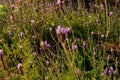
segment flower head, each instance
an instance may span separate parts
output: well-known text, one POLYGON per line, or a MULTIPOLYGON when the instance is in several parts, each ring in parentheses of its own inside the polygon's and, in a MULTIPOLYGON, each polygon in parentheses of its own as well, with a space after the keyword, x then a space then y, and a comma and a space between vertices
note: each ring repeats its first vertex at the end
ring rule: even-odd
POLYGON ((62 3, 61 0, 57 0, 57 3, 55 4, 60 5, 62 3))
POLYGON ((18 63, 17 67, 18 69, 22 69, 22 63, 18 63))
POLYGON ((3 50, 1 48, 0 51, 0 56, 3 54, 3 50))
POLYGON ((76 51, 78 47, 76 47, 78 46, 74 44, 73 46, 72 44, 72 51, 76 51))
POLYGON ((61 26, 59 26, 61 25, 57 26, 56 32, 58 35, 61 34, 61 26))

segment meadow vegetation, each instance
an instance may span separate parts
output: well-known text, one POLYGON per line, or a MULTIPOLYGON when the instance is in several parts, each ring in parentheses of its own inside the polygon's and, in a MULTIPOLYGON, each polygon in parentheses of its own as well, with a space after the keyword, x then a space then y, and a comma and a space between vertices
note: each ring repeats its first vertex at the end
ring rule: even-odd
POLYGON ((58 1, 54 0, 0 0, 0 80, 119 80, 120 78, 120 20, 120 9, 119 4, 112 6, 109 5, 109 3, 107 4, 106 0, 102 3, 97 0, 95 4, 90 3, 90 8, 91 9, 87 10, 83 1, 79 0, 78 3, 73 6, 73 3, 69 0, 66 4, 65 1, 62 3, 58 1))

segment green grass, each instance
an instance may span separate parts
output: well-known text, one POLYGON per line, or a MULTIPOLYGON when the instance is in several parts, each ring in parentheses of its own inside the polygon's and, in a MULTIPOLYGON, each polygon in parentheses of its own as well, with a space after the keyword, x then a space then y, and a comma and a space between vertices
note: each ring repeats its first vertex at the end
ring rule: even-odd
POLYGON ((80 5, 81 1, 79 1, 77 13, 72 6, 70 2, 68 6, 62 5, 65 15, 56 4, 56 1, 52 2, 48 0, 44 1, 34 0, 35 1, 29 0, 25 0, 21 2, 14 1, 14 2, 10 1, 4 2, 4 0, 0 0, 0 49, 3 50, 3 54, 1 56, 3 60, 0 58, 0 80, 109 80, 113 78, 116 80, 120 79, 119 75, 120 73, 119 67, 120 47, 120 21, 119 8, 116 6, 113 7, 113 10, 110 10, 108 5, 106 3, 107 8, 101 8, 102 4, 96 5, 96 7, 91 8, 89 13, 86 11, 83 5, 80 5), (60 25, 62 29, 61 32, 65 28, 70 28, 70 33, 64 33, 56 34, 56 30, 60 25), (22 63, 22 68, 18 69, 17 67, 18 63, 22 63), (77 46, 74 51, 72 48, 73 44, 77 46), (2 60, 6 68, 4 71, 2 60), (114 69, 113 71, 110 69, 111 65, 114 69), (110 15, 107 15, 111 12, 114 12, 110 15), (104 76, 100 75, 104 72, 104 76), (105 69, 107 71, 105 74, 105 69))

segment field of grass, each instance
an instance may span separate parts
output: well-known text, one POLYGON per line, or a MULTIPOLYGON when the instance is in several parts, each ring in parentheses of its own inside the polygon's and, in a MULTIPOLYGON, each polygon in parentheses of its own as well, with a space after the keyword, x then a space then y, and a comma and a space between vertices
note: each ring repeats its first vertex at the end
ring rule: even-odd
POLYGON ((78 4, 73 5, 72 1, 66 3, 64 2, 61 3, 56 0, 0 0, 0 80, 120 80, 120 9, 119 2, 117 5, 111 6, 106 2, 102 3, 97 0, 95 4, 90 4, 91 9, 87 10, 84 3, 82 0, 78 0, 78 4))

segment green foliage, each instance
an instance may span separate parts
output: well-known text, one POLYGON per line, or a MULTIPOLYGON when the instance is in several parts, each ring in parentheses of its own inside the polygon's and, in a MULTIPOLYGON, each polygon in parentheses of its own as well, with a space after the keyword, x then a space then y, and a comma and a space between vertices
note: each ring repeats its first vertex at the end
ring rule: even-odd
POLYGON ((83 6, 84 4, 83 2, 79 1, 82 5, 76 4, 79 6, 73 6, 73 3, 71 2, 67 5, 61 4, 64 11, 63 13, 61 8, 57 5, 55 0, 40 0, 42 1, 36 0, 21 0, 21 2, 18 0, 13 2, 11 1, 4 2, 4 0, 1 0, 0 11, 0 47, 3 51, 3 53, 0 57, 0 71, 0 80, 106 80, 114 78, 115 80, 120 78, 119 76, 120 72, 119 65, 120 58, 119 52, 120 54, 120 23, 119 10, 116 5, 111 11, 106 7, 106 8, 101 3, 95 5, 94 7, 92 3, 88 13, 83 6), (109 70, 111 66, 114 67, 113 73, 109 74, 106 72, 102 77, 102 73, 106 70, 109 70), (57 34, 58 25, 60 28, 61 33, 57 34), (70 29, 67 34, 64 29, 70 29), (22 62, 22 67, 17 65, 22 62), (6 69, 3 68, 5 64, 6 69))

